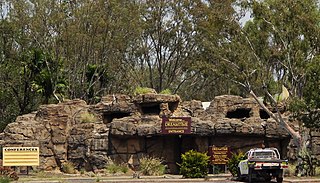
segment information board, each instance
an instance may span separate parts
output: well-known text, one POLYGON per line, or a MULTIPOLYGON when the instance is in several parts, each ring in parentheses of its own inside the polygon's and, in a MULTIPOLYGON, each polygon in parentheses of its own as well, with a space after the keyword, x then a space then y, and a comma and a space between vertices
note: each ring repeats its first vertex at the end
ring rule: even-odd
POLYGON ((227 164, 228 160, 229 159, 231 154, 230 153, 230 148, 226 146, 220 147, 213 146, 209 146, 209 153, 211 161, 211 164, 216 165, 223 165, 227 164))
POLYGON ((3 166, 39 166, 39 148, 37 147, 3 147, 3 166))

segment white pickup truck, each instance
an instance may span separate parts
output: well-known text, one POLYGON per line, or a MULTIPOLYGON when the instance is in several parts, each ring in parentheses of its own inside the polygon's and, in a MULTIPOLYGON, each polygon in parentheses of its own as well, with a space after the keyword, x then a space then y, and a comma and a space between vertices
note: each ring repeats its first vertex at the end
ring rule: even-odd
POLYGON ((254 179, 258 180, 259 179, 264 179, 265 181, 269 181, 273 178, 276 178, 277 183, 278 182, 282 182, 283 180, 283 169, 288 168, 288 162, 285 160, 281 160, 280 157, 279 151, 275 148, 256 148, 248 151, 246 154, 248 158, 245 160, 240 161, 238 168, 239 168, 238 177, 240 180, 246 179, 250 182, 249 183, 253 182, 254 179))

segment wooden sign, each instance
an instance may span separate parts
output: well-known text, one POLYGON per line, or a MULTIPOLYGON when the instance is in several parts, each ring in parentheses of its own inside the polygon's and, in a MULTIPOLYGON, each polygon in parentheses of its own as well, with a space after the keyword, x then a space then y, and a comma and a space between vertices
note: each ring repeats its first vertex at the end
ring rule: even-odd
POLYGON ((230 150, 230 148, 226 146, 220 147, 213 146, 209 146, 209 152, 211 163, 212 164, 216 165, 220 164, 223 165, 227 164, 228 161, 231 155, 230 150))
POLYGON ((190 134, 191 132, 191 117, 173 117, 167 118, 169 117, 163 117, 162 120, 162 126, 161 131, 162 129, 162 134, 190 134))

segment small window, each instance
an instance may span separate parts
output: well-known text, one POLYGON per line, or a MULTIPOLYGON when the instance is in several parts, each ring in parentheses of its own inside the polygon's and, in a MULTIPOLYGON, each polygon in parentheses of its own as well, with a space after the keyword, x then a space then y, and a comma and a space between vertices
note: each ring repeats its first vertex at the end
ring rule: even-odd
POLYGON ((260 112, 260 118, 262 119, 266 119, 270 118, 270 115, 264 110, 260 109, 259 114, 260 112))
POLYGON ((179 102, 170 102, 169 104, 168 102, 169 108, 169 109, 172 113, 173 112, 178 108, 179 102))
POLYGON ((103 115, 103 121, 104 123, 108 123, 113 122, 111 121, 115 118, 119 118, 117 119, 122 118, 129 116, 130 116, 130 113, 120 112, 115 112, 113 113, 108 113, 103 115))
POLYGON ((237 118, 235 119, 249 118, 250 116, 251 109, 242 108, 238 108, 240 109, 237 109, 233 111, 228 111, 226 117, 227 118, 237 118))
POLYGON ((159 115, 160 113, 160 104, 158 103, 147 103, 149 104, 144 104, 140 105, 140 106, 142 113, 142 114, 147 115, 159 115))

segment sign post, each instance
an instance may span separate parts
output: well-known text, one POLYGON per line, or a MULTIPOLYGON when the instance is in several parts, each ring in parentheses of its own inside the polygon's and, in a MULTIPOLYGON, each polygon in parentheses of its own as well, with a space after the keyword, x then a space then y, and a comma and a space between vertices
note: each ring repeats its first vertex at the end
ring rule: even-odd
POLYGON ((211 164, 213 165, 213 172, 214 174, 214 169, 216 165, 219 166, 223 166, 226 172, 226 165, 231 155, 230 150, 230 148, 226 146, 220 147, 213 146, 209 146, 209 152, 211 164))

